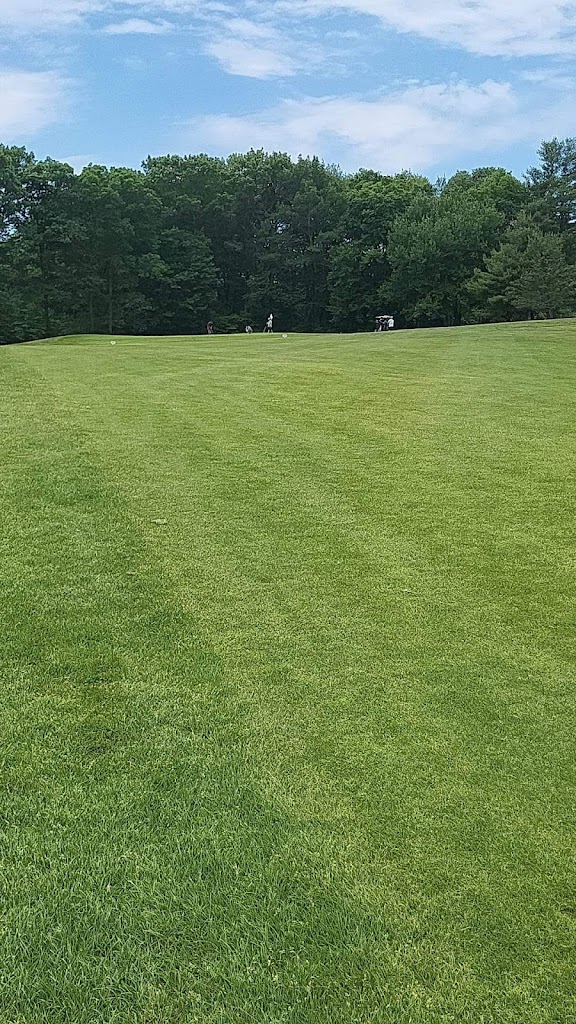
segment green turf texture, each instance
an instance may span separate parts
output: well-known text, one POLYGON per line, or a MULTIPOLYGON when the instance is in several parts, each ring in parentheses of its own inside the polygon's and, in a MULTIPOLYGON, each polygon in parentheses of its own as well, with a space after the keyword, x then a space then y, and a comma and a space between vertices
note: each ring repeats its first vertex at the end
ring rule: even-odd
POLYGON ((135 339, 93 337, 0 348, 1 431, 0 458, 0 786, 0 1023, 5 1024, 563 1024, 576 1020, 575 682, 576 322, 388 334, 384 335, 135 339))

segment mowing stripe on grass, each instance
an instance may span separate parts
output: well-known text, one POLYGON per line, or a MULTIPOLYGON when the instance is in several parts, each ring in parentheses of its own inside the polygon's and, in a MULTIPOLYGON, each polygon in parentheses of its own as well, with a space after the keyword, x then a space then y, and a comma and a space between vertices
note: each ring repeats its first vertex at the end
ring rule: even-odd
POLYGON ((565 1022, 574 1009, 573 732, 572 567, 574 366, 570 335, 548 328, 446 332, 389 339, 321 339, 131 342, 36 346, 0 353, 7 398, 2 464, 2 620, 4 827, 2 1008, 8 1022, 367 1022, 565 1022))

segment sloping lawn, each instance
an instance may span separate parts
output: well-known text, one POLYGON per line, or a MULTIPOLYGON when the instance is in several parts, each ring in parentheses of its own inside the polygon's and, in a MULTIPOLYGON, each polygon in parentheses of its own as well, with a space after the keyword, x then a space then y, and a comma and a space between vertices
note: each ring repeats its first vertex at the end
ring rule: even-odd
POLYGON ((136 339, 79 338, 0 349, 0 677, 0 922, 0 1023, 11 1024, 566 1024, 576 1019, 575 716, 576 322, 343 337, 136 339))

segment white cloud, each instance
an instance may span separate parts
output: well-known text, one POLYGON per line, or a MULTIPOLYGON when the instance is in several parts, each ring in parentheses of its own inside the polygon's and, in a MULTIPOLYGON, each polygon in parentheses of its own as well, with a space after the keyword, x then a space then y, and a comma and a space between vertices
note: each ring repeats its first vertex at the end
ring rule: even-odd
POLYGON ((297 66, 288 53, 282 52, 282 39, 278 31, 271 26, 237 17, 219 20, 213 31, 213 36, 206 46, 206 52, 217 59, 230 74, 253 78, 264 79, 280 76, 289 76, 295 73, 297 66))
POLYGON ((477 86, 462 82, 412 85, 392 95, 368 100, 354 97, 332 97, 286 101, 262 113, 243 117, 212 116, 195 119, 191 125, 195 141, 220 152, 244 150, 251 147, 287 151, 294 155, 318 153, 328 160, 337 158, 349 170, 361 165, 374 166, 388 172, 407 168, 422 172, 446 160, 450 161, 494 147, 506 147, 516 142, 537 140, 553 125, 568 126, 573 105, 566 100, 559 109, 525 109, 509 83, 488 81, 477 86))
POLYGON ((576 0, 236 0, 235 4, 198 0, 0 0, 0 24, 3 28, 33 31, 73 25, 92 13, 126 14, 127 9, 133 11, 135 21, 164 16, 170 13, 197 17, 201 20, 208 18, 227 18, 233 11, 239 21, 248 14, 266 30, 272 25, 287 38, 287 22, 300 25, 303 18, 341 12, 374 17, 384 25, 402 33, 416 34, 444 44, 460 46, 475 54, 517 56, 575 55, 576 51, 576 0))
POLYGON ((272 49, 255 45, 246 41, 230 38, 222 40, 215 40, 207 45, 206 52, 217 59, 220 64, 229 74, 260 79, 289 76, 296 73, 297 66, 291 58, 272 49))
POLYGON ((55 72, 28 73, 17 71, 0 71, 0 137, 5 141, 21 139, 54 123, 62 114, 66 107, 66 82, 55 72))
POLYGON ((130 19, 117 23, 112 23, 106 26, 103 30, 106 34, 113 35, 136 34, 148 34, 152 35, 165 34, 173 31, 174 27, 172 24, 166 21, 152 21, 141 19, 130 19))
POLYGON ((29 31, 36 31, 48 28, 52 29, 61 28, 79 22, 82 17, 102 7, 100 0, 0 0, 0 25, 5 29, 11 29, 29 31))
POLYGON ((229 74, 261 79, 291 76, 299 71, 316 69, 321 61, 322 51, 283 34, 273 26, 245 18, 236 17, 220 20, 212 30, 212 36, 206 46, 206 52, 215 57, 229 74))
POLYGON ((371 15, 397 31, 420 35, 445 44, 457 45, 475 54, 517 56, 552 55, 573 55, 576 51, 576 0, 277 0, 275 7, 278 14, 307 16, 346 10, 358 14, 371 15))
POLYGON ((543 68, 545 67, 525 72, 521 75, 521 81, 551 89, 574 93, 576 89, 576 78, 572 75, 563 73, 558 67, 543 68))
MULTIPOLYGON (((80 23, 90 15, 104 13, 113 14, 126 14, 128 9, 133 10, 135 15, 134 22, 147 21, 147 16, 162 15, 170 12, 188 14, 199 10, 202 0, 0 0, 0 25, 3 29, 34 33, 71 27, 80 23)), ((208 11, 212 5, 204 3, 202 7, 208 11)))

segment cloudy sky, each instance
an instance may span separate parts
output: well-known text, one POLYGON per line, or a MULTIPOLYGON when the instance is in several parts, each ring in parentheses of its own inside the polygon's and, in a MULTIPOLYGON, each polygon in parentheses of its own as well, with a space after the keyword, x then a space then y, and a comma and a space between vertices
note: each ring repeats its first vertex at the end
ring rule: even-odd
POLYGON ((505 165, 520 174, 532 161, 541 137, 576 135, 576 0, 0 0, 0 141, 27 145, 39 156, 51 155, 80 167, 87 162, 137 166, 149 154, 204 151, 221 155, 254 147, 317 154, 350 170, 365 165, 392 172, 406 168, 433 176, 483 164, 505 165))

